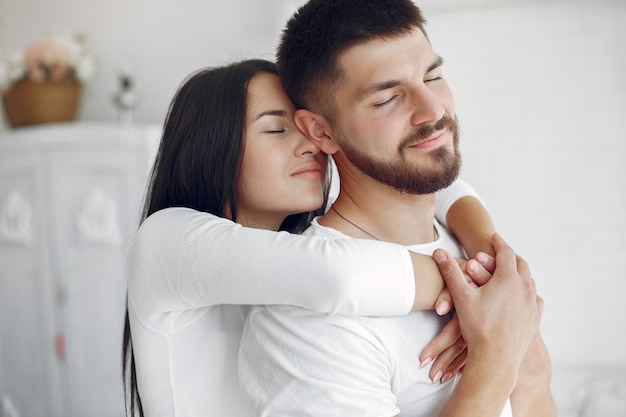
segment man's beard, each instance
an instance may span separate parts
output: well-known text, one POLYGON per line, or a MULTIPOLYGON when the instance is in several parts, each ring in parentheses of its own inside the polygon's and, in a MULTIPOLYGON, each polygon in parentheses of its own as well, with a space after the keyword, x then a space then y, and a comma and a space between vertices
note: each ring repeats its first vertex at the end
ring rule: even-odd
POLYGON ((398 191, 417 195, 431 194, 450 185, 458 176, 461 164, 461 156, 458 149, 459 139, 458 123, 456 116, 453 118, 446 115, 436 123, 419 127, 402 141, 398 149, 398 157, 391 160, 376 159, 363 153, 337 129, 338 142, 347 160, 364 173, 379 182, 392 187, 398 191), (432 165, 435 167, 422 167, 415 163, 409 162, 406 157, 407 148, 418 141, 426 139, 442 129, 448 129, 453 135, 453 150, 442 147, 432 150, 429 154, 431 161, 428 165, 432 165))

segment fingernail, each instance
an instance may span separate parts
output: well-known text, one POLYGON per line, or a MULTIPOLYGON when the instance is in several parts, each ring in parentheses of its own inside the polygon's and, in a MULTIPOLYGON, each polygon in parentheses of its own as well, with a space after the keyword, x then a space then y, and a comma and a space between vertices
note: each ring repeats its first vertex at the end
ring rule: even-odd
POLYGON ((476 254, 475 257, 476 260, 481 263, 486 263, 488 259, 486 254, 482 252, 480 252, 476 254))
POLYGON ((451 379, 453 375, 452 372, 448 372, 442 377, 441 382, 442 383, 444 383, 451 379))
POLYGON ((448 313, 450 309, 450 305, 448 301, 444 300, 440 302, 436 308, 436 310, 437 314, 441 316, 448 313))
POLYGON ((423 368, 427 366, 432 362, 433 358, 429 357, 427 357, 422 361, 420 363, 420 368, 423 368))
POLYGON ((446 261, 447 259, 447 257, 445 253, 441 251, 438 251, 433 254, 433 258, 437 264, 442 263, 446 261))
POLYGON ((436 382, 441 382, 442 372, 443 371, 438 371, 435 375, 433 379, 433 384, 438 383, 436 382))
POLYGON ((469 272, 476 273, 479 271, 478 264, 477 266, 476 262, 470 260, 467 264, 467 269, 468 267, 469 272))

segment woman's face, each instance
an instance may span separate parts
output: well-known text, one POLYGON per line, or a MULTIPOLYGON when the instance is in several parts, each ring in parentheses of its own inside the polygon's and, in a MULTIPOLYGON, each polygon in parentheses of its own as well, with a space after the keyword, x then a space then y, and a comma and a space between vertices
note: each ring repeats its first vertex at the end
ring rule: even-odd
POLYGON ((238 222, 245 226, 276 230, 288 215, 319 209, 323 203, 323 194, 327 162, 327 158, 296 126, 293 119, 295 110, 294 106, 284 91, 277 75, 260 71, 251 80, 248 87, 247 107, 243 156, 238 187, 238 222))

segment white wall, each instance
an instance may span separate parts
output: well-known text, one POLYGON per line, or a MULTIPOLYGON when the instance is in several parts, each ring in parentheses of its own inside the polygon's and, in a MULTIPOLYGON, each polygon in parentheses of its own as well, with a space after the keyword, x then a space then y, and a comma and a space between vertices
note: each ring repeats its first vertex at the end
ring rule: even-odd
MULTIPOLYGON (((445 69, 455 94, 463 131, 464 175, 477 188, 490 207, 499 230, 530 263, 546 304, 542 329, 555 363, 626 366, 626 264, 626 143, 626 17, 626 2, 621 0, 520 1, 419 0, 429 21, 428 31, 435 48, 447 59, 445 69)), ((88 36, 90 47, 102 63, 102 73, 86 94, 80 120, 116 120, 110 98, 116 87, 116 70, 125 65, 133 66, 142 102, 134 119, 139 122, 161 123, 172 94, 185 76, 200 67, 252 56, 272 59, 278 30, 299 0, 211 0, 0 0, 0 56, 31 41, 48 28, 65 27, 80 30, 88 36)))
POLYGON ((556 364, 588 363, 626 366, 626 255, 626 77, 626 1, 611 1, 491 2, 479 7, 470 7, 471 1, 456 2, 458 7, 439 6, 437 0, 423 1, 428 23, 428 33, 435 48, 446 60, 445 70, 455 94, 462 130, 462 148, 465 160, 464 175, 479 191, 489 206, 499 230, 530 264, 545 302, 543 334, 556 364))
POLYGON ((273 58, 273 46, 277 38, 277 29, 283 19, 283 0, 106 0, 0 0, 0 57, 4 57, 8 51, 22 48, 50 29, 70 29, 87 35, 89 47, 101 63, 101 74, 85 93, 79 119, 101 121, 116 120, 116 112, 111 99, 118 86, 117 74, 121 68, 131 67, 136 76, 136 82, 141 101, 135 115, 135 121, 161 123, 174 91, 187 75, 203 66, 217 65, 237 59, 252 57, 273 58))

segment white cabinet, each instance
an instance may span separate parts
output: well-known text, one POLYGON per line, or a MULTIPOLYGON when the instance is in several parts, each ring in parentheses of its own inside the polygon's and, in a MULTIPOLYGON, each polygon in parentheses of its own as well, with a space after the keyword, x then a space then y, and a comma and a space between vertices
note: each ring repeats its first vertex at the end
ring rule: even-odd
POLYGON ((126 265, 129 242, 138 225, 146 180, 160 134, 160 127, 74 123, 17 129, 0 136, 0 394, 10 401, 21 417, 124 416, 124 406, 121 373, 121 349, 126 290, 126 265))

